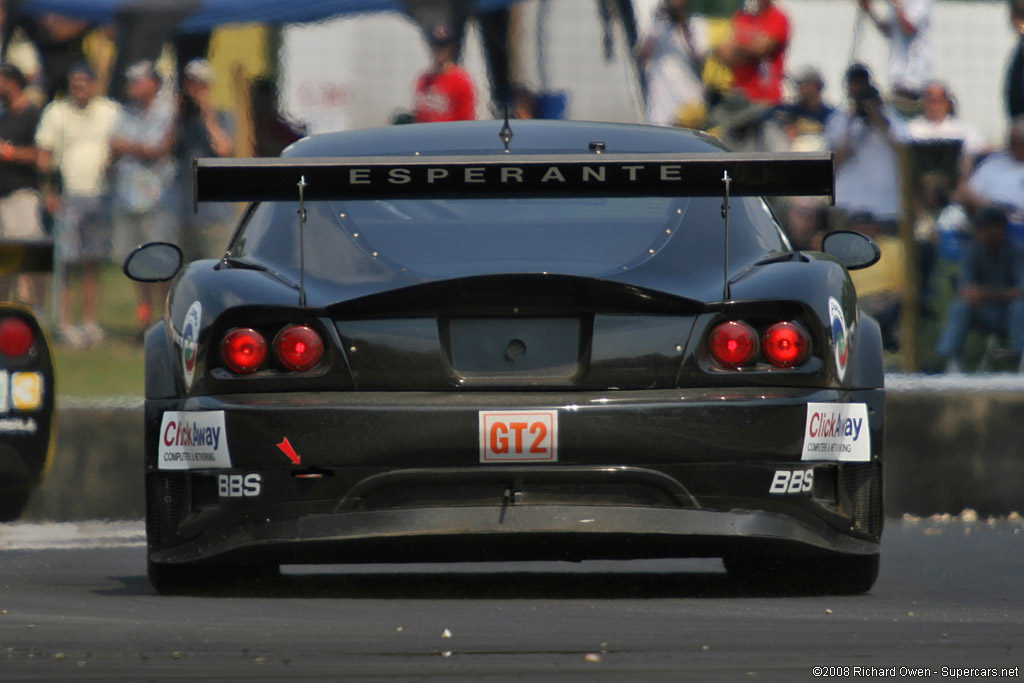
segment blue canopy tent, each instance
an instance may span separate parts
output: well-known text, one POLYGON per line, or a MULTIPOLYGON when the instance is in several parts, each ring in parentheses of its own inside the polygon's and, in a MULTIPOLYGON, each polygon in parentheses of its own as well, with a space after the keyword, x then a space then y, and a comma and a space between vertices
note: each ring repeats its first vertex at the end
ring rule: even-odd
POLYGON ((289 3, 278 0, 23 0, 20 5, 23 12, 30 15, 38 15, 49 12, 80 18, 99 24, 113 22, 119 14, 126 12, 170 15, 179 14, 182 18, 176 26, 177 31, 188 33, 203 33, 225 23, 252 22, 274 24, 312 22, 346 14, 387 11, 412 13, 417 5, 430 5, 443 10, 453 4, 468 4, 473 13, 487 13, 504 9, 520 0, 472 0, 465 2, 449 2, 445 0, 413 0, 406 2, 399 0, 306 0, 296 3, 289 3))
POLYGON ((292 3, 279 0, 22 0, 8 3, 12 12, 30 22, 49 12, 84 20, 94 24, 115 24, 118 29, 118 57, 111 83, 111 92, 115 97, 123 94, 123 71, 127 65, 139 59, 155 58, 165 40, 174 40, 181 60, 205 54, 210 31, 223 24, 256 22, 274 25, 314 22, 348 14, 390 11, 403 13, 412 17, 426 33, 438 22, 448 23, 461 41, 466 21, 472 16, 479 22, 492 85, 492 97, 497 102, 505 101, 510 93, 508 55, 508 7, 521 0, 306 0, 292 3))

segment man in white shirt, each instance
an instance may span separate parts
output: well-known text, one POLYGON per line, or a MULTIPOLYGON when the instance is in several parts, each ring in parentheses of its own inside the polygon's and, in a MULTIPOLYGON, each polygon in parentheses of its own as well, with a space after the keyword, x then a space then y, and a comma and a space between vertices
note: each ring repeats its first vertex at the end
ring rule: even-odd
POLYGON ((883 103, 877 89, 872 85, 868 69, 858 63, 848 69, 846 76, 849 105, 838 109, 826 121, 825 138, 829 148, 835 152, 836 166, 836 206, 848 215, 866 212, 882 223, 894 223, 901 214, 900 171, 895 145, 907 142, 909 137, 905 122, 893 111, 883 103))
POLYGON ((702 76, 704 61, 709 49, 708 27, 703 17, 690 15, 689 0, 666 0, 660 4, 651 30, 641 39, 636 52, 638 59, 646 66, 648 82, 647 109, 647 122, 657 125, 684 125, 688 127, 701 127, 706 112, 704 99, 705 91, 702 76))
POLYGON ((884 18, 874 12, 871 0, 858 0, 859 5, 871 21, 887 39, 890 47, 889 70, 889 85, 894 94, 916 99, 931 76, 931 51, 929 39, 932 0, 885 0, 889 10, 884 18))
POLYGON ((962 155, 971 160, 989 149, 987 143, 978 129, 970 123, 957 117, 954 113, 953 102, 945 85, 937 81, 930 81, 924 90, 922 99, 923 113, 909 122, 908 127, 911 139, 915 141, 958 141, 962 143, 962 155))
POLYGON ((121 108, 114 101, 96 95, 96 79, 90 68, 83 63, 71 67, 68 80, 68 98, 53 101, 43 112, 35 137, 39 153, 39 168, 45 174, 60 173, 61 195, 50 200, 59 202, 58 261, 64 273, 60 312, 60 334, 65 343, 74 346, 101 343, 104 334, 96 319, 96 307, 100 293, 98 264, 111 255, 111 220, 107 198, 108 190, 106 179, 110 158, 109 142, 121 108), (81 270, 81 327, 71 323, 71 292, 80 288, 72 287, 71 276, 74 270, 81 270))
POLYGON ((1013 119, 1010 129, 1007 149, 991 154, 980 163, 960 191, 960 198, 967 208, 972 211, 984 206, 1001 206, 1009 211, 1010 235, 1019 242, 1024 241, 1024 114, 1013 119))

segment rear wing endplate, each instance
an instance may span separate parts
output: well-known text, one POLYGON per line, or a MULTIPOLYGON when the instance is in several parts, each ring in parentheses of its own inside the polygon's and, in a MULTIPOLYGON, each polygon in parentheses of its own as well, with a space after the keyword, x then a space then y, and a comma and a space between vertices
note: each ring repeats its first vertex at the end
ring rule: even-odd
POLYGON ((304 182, 304 200, 427 199, 611 196, 722 196, 724 176, 731 178, 731 196, 786 195, 826 196, 834 201, 834 167, 832 153, 741 154, 727 152, 696 154, 612 154, 507 156, 503 155, 449 157, 430 156, 341 157, 325 158, 197 159, 194 165, 194 201, 296 201, 298 183, 304 182))

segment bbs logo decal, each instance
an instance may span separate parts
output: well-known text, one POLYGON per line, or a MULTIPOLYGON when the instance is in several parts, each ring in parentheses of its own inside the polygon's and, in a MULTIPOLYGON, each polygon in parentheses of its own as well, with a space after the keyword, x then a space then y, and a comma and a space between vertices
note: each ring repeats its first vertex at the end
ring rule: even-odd
POLYGON ((222 474, 218 475, 218 489, 219 497, 235 498, 242 497, 259 497, 262 492, 262 478, 260 474, 256 473, 243 474, 222 474))
POLYGON ((848 338, 848 331, 842 307, 835 298, 829 297, 829 306, 830 325, 833 339, 833 347, 837 373, 841 382, 844 378, 849 357, 848 338))
POLYGON ((804 493, 809 492, 813 486, 813 469, 807 469, 805 470, 776 470, 768 493, 775 495, 780 495, 804 493))
POLYGON ((202 314, 202 307, 200 301, 195 301, 189 308, 183 325, 181 346, 182 364, 186 388, 190 388, 193 381, 198 352, 197 343, 202 314))

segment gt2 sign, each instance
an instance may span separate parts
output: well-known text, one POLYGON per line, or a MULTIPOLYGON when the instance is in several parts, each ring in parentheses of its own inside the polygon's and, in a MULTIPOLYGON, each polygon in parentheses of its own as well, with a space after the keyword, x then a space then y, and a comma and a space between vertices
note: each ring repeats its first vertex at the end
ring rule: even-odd
POLYGON ((777 495, 783 495, 803 493, 809 492, 813 487, 813 475, 814 473, 812 469, 804 470, 776 470, 769 491, 770 494, 777 495))
POLYGON ((529 410, 527 411, 479 411, 480 463, 508 462, 557 462, 557 410, 529 410))

